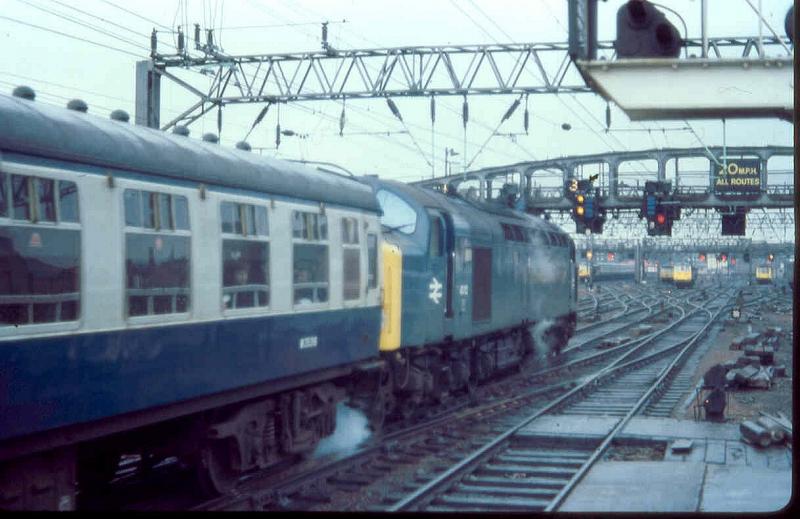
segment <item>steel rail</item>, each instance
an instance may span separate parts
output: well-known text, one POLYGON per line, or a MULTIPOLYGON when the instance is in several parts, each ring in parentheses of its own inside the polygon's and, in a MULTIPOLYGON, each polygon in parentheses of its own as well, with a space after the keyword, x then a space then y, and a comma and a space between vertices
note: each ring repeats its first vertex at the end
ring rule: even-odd
MULTIPOLYGON (((684 311, 680 318, 670 325, 661 330, 650 335, 647 340, 643 341, 635 348, 612 362, 609 366, 586 378, 583 382, 555 400, 524 419, 516 425, 510 428, 423 486, 413 492, 387 509, 387 511, 398 511, 409 510, 411 506, 450 483, 452 479, 483 461, 485 457, 493 453, 511 437, 524 427, 550 411, 558 408, 570 399, 584 391, 588 387, 597 383, 601 377, 607 376, 614 371, 616 367, 623 366, 623 360, 656 338, 666 333, 697 311, 689 312, 684 311)), ((676 299, 670 296, 671 301, 676 299)))
MULTIPOLYGON (((649 401, 651 397, 666 379, 676 370, 677 366, 686 360, 689 351, 705 333, 708 328, 712 324, 727 305, 729 295, 714 315, 704 308, 697 309, 709 312, 709 320, 703 327, 690 338, 679 342, 675 346, 658 351, 649 356, 638 359, 632 362, 641 363, 663 355, 685 343, 682 349, 661 373, 653 384, 645 392, 624 417, 620 419, 589 458, 573 476, 569 481, 545 508, 545 512, 551 512, 556 510, 604 453, 614 439, 630 421, 649 401)), ((619 369, 624 369, 626 365, 620 365, 619 369)), ((695 313, 690 311, 689 315, 695 313)))

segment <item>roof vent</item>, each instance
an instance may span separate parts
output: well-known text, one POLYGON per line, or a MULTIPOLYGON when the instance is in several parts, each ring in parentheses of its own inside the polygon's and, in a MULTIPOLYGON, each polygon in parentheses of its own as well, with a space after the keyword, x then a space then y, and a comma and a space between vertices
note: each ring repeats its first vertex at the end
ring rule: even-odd
POLYGON ((88 112, 88 105, 83 100, 79 99, 73 99, 66 104, 68 109, 84 113, 88 112))
POLYGON ((182 136, 187 137, 189 136, 190 132, 190 130, 185 126, 175 126, 172 131, 173 134, 182 136))
POLYGON ((110 117, 113 120, 127 123, 130 119, 129 115, 125 110, 118 109, 111 112, 110 117))
POLYGON ((35 94, 34 90, 30 87, 22 85, 15 88, 12 93, 13 96, 18 97, 32 101, 35 100, 35 94))
POLYGON ((245 141, 241 141, 236 143, 236 148, 240 150, 247 151, 249 151, 248 152, 252 150, 251 145, 245 141))
POLYGON ((202 140, 206 142, 213 143, 218 143, 219 139, 218 139, 217 135, 216 135, 212 133, 207 133, 202 136, 202 140))

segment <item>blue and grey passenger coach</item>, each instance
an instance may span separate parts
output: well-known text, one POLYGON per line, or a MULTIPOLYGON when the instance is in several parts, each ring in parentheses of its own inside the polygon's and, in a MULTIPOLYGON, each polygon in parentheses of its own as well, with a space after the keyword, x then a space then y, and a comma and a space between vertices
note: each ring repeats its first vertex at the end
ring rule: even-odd
POLYGON ((286 454, 307 451, 334 429, 336 403, 345 396, 335 382, 353 372, 358 362, 375 357, 380 324, 379 209, 370 188, 355 180, 213 144, 14 97, 0 96, 0 421, 0 499, 43 500, 29 493, 25 462, 44 467, 46 486, 69 509, 74 466, 80 481, 112 476, 119 454, 155 436, 141 455, 155 464, 166 453, 193 456, 209 487, 225 488, 234 471, 219 460, 245 425, 262 438, 261 448, 242 444, 236 470, 265 466, 286 454))
POLYGON ((537 341, 546 350, 558 351, 574 332, 577 282, 574 242, 553 224, 514 209, 502 200, 483 201, 370 177, 348 177, 221 146, 188 138, 187 131, 168 133, 129 124, 127 114, 116 110, 109 119, 89 115, 83 102, 69 102, 70 111, 36 102, 32 90, 23 88, 0 99, 0 508, 74 509, 78 496, 101 492, 114 477, 123 456, 145 471, 172 457, 196 472, 201 487, 210 495, 231 491, 242 475, 308 454, 336 428, 337 407, 342 403, 363 411, 376 431, 387 417, 406 418, 508 372, 530 366, 537 341))

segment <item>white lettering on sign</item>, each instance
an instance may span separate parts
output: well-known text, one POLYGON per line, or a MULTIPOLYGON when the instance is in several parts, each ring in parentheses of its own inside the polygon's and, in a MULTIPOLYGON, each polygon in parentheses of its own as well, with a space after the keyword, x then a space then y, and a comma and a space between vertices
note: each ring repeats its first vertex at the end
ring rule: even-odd
POLYGON ((442 296, 442 285, 434 276, 429 286, 429 297, 434 303, 438 305, 442 296))
POLYGON ((310 336, 308 337, 304 337, 299 339, 299 349, 315 348, 318 344, 318 340, 317 336, 310 336))
POLYGON ((468 296, 469 292, 469 287, 467 284, 463 284, 459 286, 459 294, 462 296, 468 296))

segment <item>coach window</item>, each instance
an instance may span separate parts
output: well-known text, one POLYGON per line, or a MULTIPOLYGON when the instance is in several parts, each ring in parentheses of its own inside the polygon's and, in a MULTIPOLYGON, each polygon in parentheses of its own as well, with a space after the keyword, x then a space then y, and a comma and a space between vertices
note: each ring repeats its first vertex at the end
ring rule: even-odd
POLYGON ((236 309, 268 306, 270 302, 270 294, 268 226, 268 220, 266 207, 248 204, 221 202, 223 244, 222 249, 223 271, 223 304, 225 309, 236 309))
POLYGON ((161 314, 186 313, 190 308, 190 235, 188 231, 188 201, 183 196, 164 193, 126 189, 123 194, 126 224, 126 283, 127 315, 131 317, 161 314), (185 230, 175 226, 178 221, 187 223, 185 230))
POLYGON ((358 221, 356 218, 341 218, 343 261, 343 296, 344 300, 351 300, 358 299, 360 295, 360 253, 358 221))
POLYGON ((293 233, 293 302, 297 305, 328 302, 329 280, 328 233, 326 216, 308 212, 294 211, 292 215, 293 233))
POLYGON ((0 326, 47 323, 78 320, 80 312, 80 249, 81 231, 77 223, 58 218, 58 202, 55 196, 56 191, 70 186, 75 190, 74 212, 77 216, 77 191, 73 182, 18 175, 6 175, 0 171, 0 218, 12 217, 14 221, 0 221, 0 326), (11 199, 11 209, 8 205, 9 195, 11 199))

